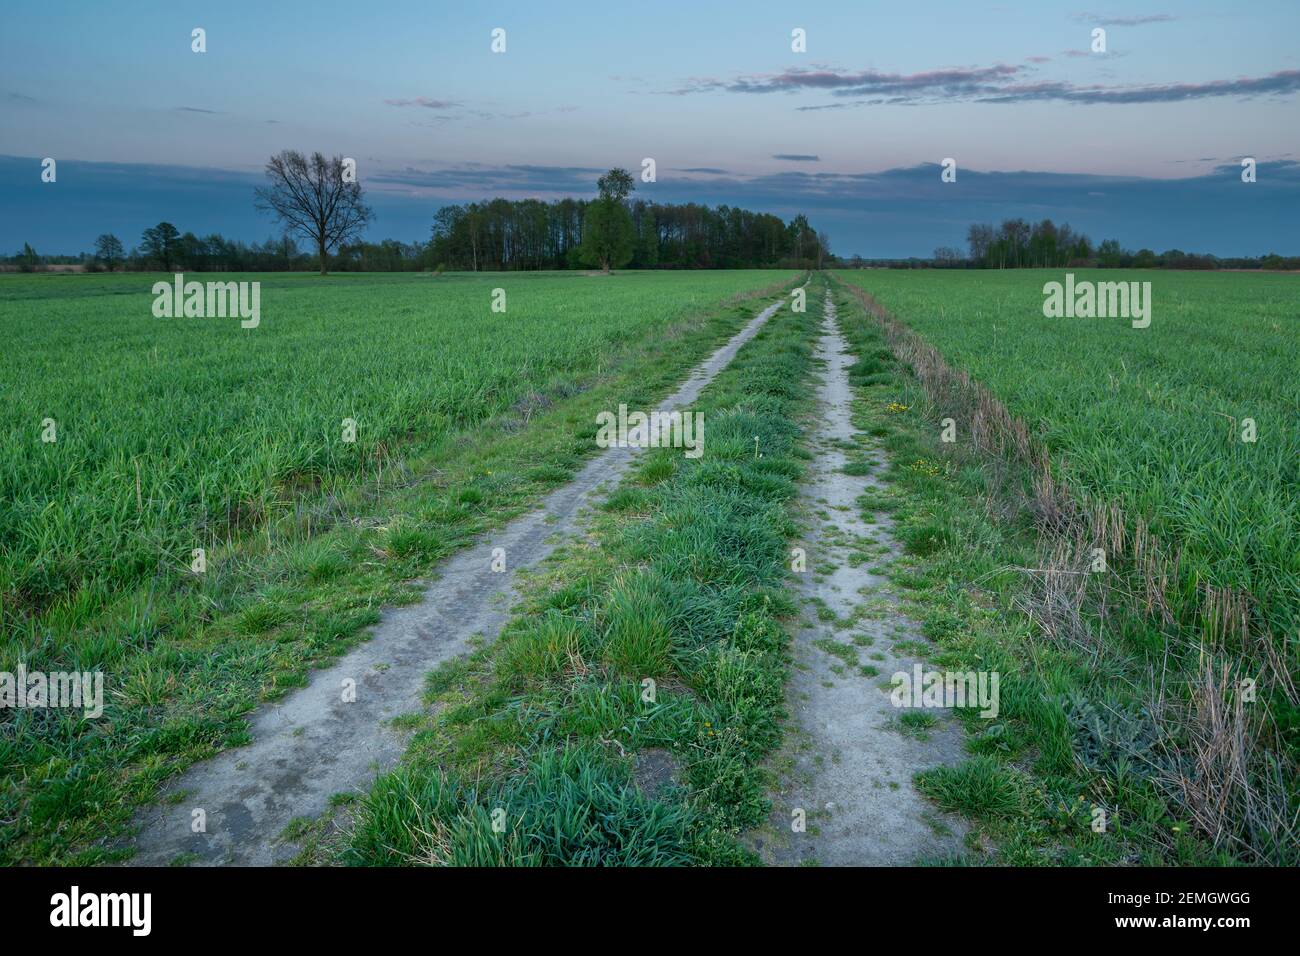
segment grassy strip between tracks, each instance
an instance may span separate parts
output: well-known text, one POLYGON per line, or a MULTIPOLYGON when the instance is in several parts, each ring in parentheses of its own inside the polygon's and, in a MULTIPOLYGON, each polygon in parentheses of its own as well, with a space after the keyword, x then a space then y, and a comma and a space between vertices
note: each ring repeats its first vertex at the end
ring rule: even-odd
POLYGON ((782 620, 796 611, 783 585, 791 505, 802 470, 798 420, 807 407, 817 306, 802 315, 783 307, 705 391, 695 407, 707 421, 704 454, 693 461, 674 449, 649 450, 579 539, 564 544, 529 583, 524 604, 499 640, 430 675, 430 715, 411 718, 418 728, 404 764, 380 779, 358 809, 345 859, 362 864, 505 865, 657 865, 752 862, 735 835, 759 822, 768 810, 761 761, 779 742, 788 658, 782 620))

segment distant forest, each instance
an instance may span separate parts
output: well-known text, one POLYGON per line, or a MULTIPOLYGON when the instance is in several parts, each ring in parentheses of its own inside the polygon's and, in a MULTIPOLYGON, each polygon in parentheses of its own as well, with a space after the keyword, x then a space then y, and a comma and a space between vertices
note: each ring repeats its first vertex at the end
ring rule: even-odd
POLYGON ((1146 248, 1135 251, 1122 247, 1118 240, 1108 239, 1095 246, 1088 236, 1074 231, 1068 224, 1057 225, 1049 218, 1036 223, 1013 217, 997 225, 977 223, 970 226, 967 234, 968 250, 966 255, 952 247, 937 247, 930 259, 920 258, 866 260, 856 256, 835 264, 850 267, 1002 269, 1007 268, 1049 268, 1078 267, 1200 270, 1233 269, 1300 270, 1300 256, 1286 257, 1273 253, 1255 257, 1219 257, 1173 249, 1158 253, 1146 248))
MULTIPOLYGON (((787 224, 774 215, 724 205, 712 208, 695 204, 672 205, 635 200, 626 204, 631 220, 631 255, 626 267, 638 269, 760 268, 786 266, 820 266, 830 258, 827 237, 816 232, 802 214, 787 224)), ((499 200, 443 207, 435 217, 430 249, 433 262, 454 270, 574 269, 583 267, 584 218, 596 202, 568 199, 547 203, 536 200, 499 200)))

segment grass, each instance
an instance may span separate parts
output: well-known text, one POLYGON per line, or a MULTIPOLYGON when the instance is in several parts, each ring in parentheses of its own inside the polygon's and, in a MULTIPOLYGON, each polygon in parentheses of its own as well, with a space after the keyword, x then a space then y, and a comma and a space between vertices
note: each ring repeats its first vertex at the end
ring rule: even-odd
MULTIPOLYGON (((891 571, 935 647, 935 666, 1001 673, 1001 710, 993 721, 960 711, 972 757, 961 766, 920 774, 917 786, 943 806, 969 814, 1005 864, 1152 865, 1295 862, 1285 820, 1295 816, 1295 776, 1271 778, 1269 767, 1295 767, 1286 698, 1276 701, 1276 724, 1246 709, 1249 753, 1241 776, 1257 800, 1255 817, 1231 806, 1241 791, 1218 781, 1214 762, 1202 765, 1202 776, 1229 813, 1207 818, 1187 787, 1189 759, 1205 741, 1186 720, 1202 690, 1184 655, 1200 641, 1206 657, 1257 667, 1245 648, 1229 648, 1198 631, 1192 587, 1169 620, 1145 607, 1123 554, 1112 555, 1109 588, 1089 582, 1057 605, 1045 604, 1039 575, 1025 571, 1060 560, 1060 531, 1043 509, 1042 473, 1005 448, 941 442, 941 419, 970 423, 971 407, 895 324, 883 323, 842 286, 841 323, 860 362, 856 425, 879 438, 890 456, 888 493, 863 498, 864 511, 889 511, 907 552, 891 571), (1165 673, 1161 695, 1150 678, 1165 673)), ((1276 575, 1296 554, 1239 554, 1234 543, 1252 535, 1241 523, 1261 502, 1215 512, 1227 495, 1198 496, 1208 475, 1225 481, 1234 496, 1268 491, 1288 473, 1273 448, 1251 464, 1250 453, 1197 433, 1198 413, 1190 401, 1154 404, 1107 383, 1107 360, 1143 369, 1141 394, 1199 391, 1203 399, 1245 387, 1241 369, 1254 369, 1257 408, 1284 402, 1295 381, 1267 375, 1278 371, 1271 320, 1249 314, 1251 301, 1267 314, 1276 293, 1272 276, 1244 286, 1245 277, 1168 276, 1161 281, 1184 283, 1184 310, 1171 317, 1181 346, 1136 344, 1146 358, 1138 363, 1100 329, 1041 328, 1030 310, 1041 275, 907 277, 872 273, 845 277, 894 303, 904 321, 945 344, 944 355, 978 370, 980 381, 1032 423, 1031 437, 1048 445, 1050 465, 1078 498, 1116 497, 1188 554, 1188 565, 1224 584, 1258 588, 1256 630, 1291 619, 1291 597, 1276 575), (1235 369, 1211 357, 1212 343, 1236 336, 1244 344, 1235 369), (1105 457, 1148 462, 1149 486, 1140 489, 1129 466, 1098 468, 1105 457), (1210 316, 1224 316, 1240 330, 1211 327, 1210 316), (1153 449, 1147 429, 1164 429, 1166 440, 1153 449), (1211 534, 1198 524, 1212 516, 1222 525, 1211 534)), ((1267 526, 1284 529, 1293 518, 1292 504, 1276 499, 1267 526)), ((1273 436, 1285 446, 1294 439, 1283 425, 1273 436)), ((1158 288, 1152 332, 1162 321, 1158 288)))
POLYGON ((910 710, 902 713, 897 719, 897 723, 901 732, 918 738, 922 740, 929 740, 928 732, 937 725, 937 718, 932 714, 926 711, 910 710))
MULTIPOLYGON (((1300 476, 1300 375, 1295 374, 1300 335, 1295 312, 1297 284, 1293 276, 1221 274, 1077 271, 1079 281, 1152 281, 1153 319, 1149 329, 1132 329, 1127 320, 1044 319, 1042 283, 1060 276, 1045 270, 1009 270, 1002 272, 846 273, 846 279, 868 289, 875 299, 936 347, 950 363, 966 370, 1026 423, 1051 456, 1058 478, 1092 500, 1116 503, 1132 526, 1141 520, 1155 537, 1178 549, 1180 559, 1167 591, 1181 624, 1195 629, 1205 585, 1249 592, 1254 627, 1275 638, 1300 633, 1300 476), (1242 441, 1243 421, 1254 420, 1258 439, 1242 441)), ((1282 718, 1289 729, 1300 734, 1300 715, 1287 708, 1282 718)), ((1292 645, 1290 665, 1297 665, 1300 646, 1292 645)), ((956 424, 969 435, 969 420, 956 424)))
POLYGON ((783 623, 797 611, 783 587, 796 479, 802 474, 796 422, 807 401, 814 317, 781 310, 712 383, 695 406, 709 421, 704 456, 694 461, 671 449, 649 451, 580 538, 561 547, 531 582, 523 605, 498 641, 431 678, 431 715, 398 768, 380 778, 359 811, 347 860, 362 864, 425 863, 443 865, 735 864, 755 861, 735 838, 769 812, 761 761, 779 742, 788 661, 783 623), (637 776, 648 754, 671 766, 671 784, 651 795, 637 776))
POLYGON ((813 645, 827 654, 838 659, 847 667, 854 668, 859 666, 858 652, 853 645, 839 642, 829 638, 820 638, 813 641, 813 645))
MULTIPOLYGON (((309 670, 351 648, 383 607, 415 599, 414 578, 570 477, 593 447, 596 410, 650 403, 758 309, 749 296, 777 291, 790 273, 583 275, 266 277, 260 329, 225 320, 155 320, 149 313, 149 276, 43 276, 0 279, 10 349, 1 359, 4 466, 0 470, 0 670, 104 670, 107 709, 99 722, 52 709, 0 711, 0 863, 106 863, 135 811, 187 764, 246 741, 249 710, 305 683, 309 670), (509 312, 490 313, 491 289, 508 288, 509 312), (58 443, 39 441, 44 417, 58 421, 58 443), (340 440, 344 417, 359 422, 357 443, 340 440), (200 546, 208 567, 189 570, 200 546)), ((962 708, 969 759, 916 776, 923 794, 972 820, 972 843, 1000 864, 1128 865, 1294 863, 1300 726, 1294 689, 1300 604, 1296 329, 1290 276, 1084 274, 1155 281, 1153 324, 1042 318, 1041 273, 872 272, 838 277, 870 293, 906 324, 879 317, 849 285, 834 285, 841 326, 854 352, 855 427, 873 441, 849 445, 848 473, 880 472, 885 483, 858 500, 866 520, 888 513, 904 554, 888 570, 933 647, 899 639, 895 652, 924 653, 935 667, 1000 673, 1000 714, 990 721, 962 708), (1099 539, 1107 562, 1103 574, 1065 576, 1099 539), (956 420, 958 442, 941 441, 942 420, 956 420), (1240 441, 1243 418, 1255 420, 1258 441, 1240 441), (1232 732, 1206 736, 1207 718, 1232 732)), ((710 420, 704 458, 650 450, 575 539, 527 577, 525 601, 501 637, 429 675, 426 712, 398 718, 413 740, 403 763, 347 804, 343 843, 320 821, 294 821, 306 862, 552 865, 740 864, 757 862, 736 838, 767 816, 764 760, 779 743, 788 659, 785 628, 799 610, 784 586, 792 500, 808 456, 798 448, 819 305, 803 316, 781 310, 694 406, 710 420)), ((876 678, 884 655, 851 629, 881 612, 865 602, 845 618, 820 602, 813 611, 847 639, 818 642, 842 670, 876 678)), ((894 729, 923 738, 935 727, 932 714, 908 712, 894 729)), ((863 541, 849 563, 876 560, 882 548, 863 541)))
POLYGON ((110 839, 183 766, 247 739, 245 716, 255 705, 305 683, 307 671, 351 647, 384 606, 414 600, 413 579, 484 529, 502 524, 572 474, 594 447, 595 413, 619 402, 647 403, 671 390, 696 362, 751 315, 744 297, 776 292, 791 273, 738 272, 688 276, 631 274, 607 280, 574 275, 259 277, 264 283, 259 329, 220 319, 159 320, 150 315, 149 275, 8 277, 0 281, 6 335, 0 413, 5 465, 0 471, 0 670, 103 670, 106 712, 98 722, 55 710, 7 710, 0 717, 0 861, 92 864, 115 856, 110 839), (490 292, 499 285, 509 291, 507 314, 490 312, 490 292), (58 442, 40 443, 40 421, 58 421, 58 442), (340 441, 345 416, 359 422, 356 444, 340 441), (188 570, 196 547, 207 550, 204 574, 188 570))
MULTIPOLYGON (((0 471, 0 494, 8 504, 0 521, 0 570, 7 624, 21 628, 34 611, 57 610, 76 627, 125 590, 181 583, 195 547, 217 549, 231 535, 259 528, 307 498, 346 494, 354 480, 380 481, 383 468, 401 475, 403 460, 438 452, 459 434, 500 417, 506 427, 519 427, 552 403, 583 388, 585 379, 696 307, 774 282, 773 273, 625 274, 610 281, 534 274, 441 277, 409 276, 247 276, 263 283, 264 322, 256 330, 218 319, 159 320, 151 316, 148 275, 8 278, 0 284, 9 346, 0 369, 8 386, 0 400, 5 468, 0 471), (491 290, 500 285, 510 293, 507 314, 490 311, 491 290), (40 424, 47 416, 57 423, 57 442, 40 441, 40 424), (356 442, 344 441, 343 422, 356 421, 356 442)), ((458 505, 480 506, 490 489, 472 485, 460 490, 458 505)))

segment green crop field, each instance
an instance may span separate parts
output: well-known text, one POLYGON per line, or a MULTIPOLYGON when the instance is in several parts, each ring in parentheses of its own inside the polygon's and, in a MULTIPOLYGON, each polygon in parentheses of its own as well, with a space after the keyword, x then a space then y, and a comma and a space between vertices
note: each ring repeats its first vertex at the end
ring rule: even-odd
MULTIPOLYGON (((221 883, 216 936, 329 935, 379 912, 427 912, 437 869, 769 869, 868 870, 887 932, 951 910, 975 914, 982 939, 1102 935, 1128 928, 1245 929, 1286 923, 1277 872, 1300 869, 1300 156, 1295 150, 1300 2, 1269 0, 1229 17, 1222 3, 814 5, 491 5, 494 12, 400 1, 349 14, 315 5, 52 2, 6 7, 0 70, 0 787, 0 896, 10 923, 157 937, 194 933, 189 882, 221 883), (319 918, 320 880, 340 886, 319 918)), ((519 894, 471 894, 526 927, 519 894)))
POLYGON ((17 710, 0 739, 0 850, 6 858, 47 858, 77 851, 110 820, 119 824, 178 766, 240 736, 241 717, 257 700, 303 683, 306 668, 344 650, 384 604, 410 599, 402 582, 568 477, 593 449, 594 409, 663 395, 746 315, 734 303, 763 290, 774 295, 797 273, 754 271, 697 273, 406 275, 202 275, 189 278, 262 282, 259 326, 245 330, 237 318, 155 318, 150 275, 0 277, 0 441, 4 463, 0 473, 0 670, 107 670, 115 676, 103 721, 92 730, 74 716, 17 710), (206 551, 207 574, 190 573, 195 548, 206 551), (492 310, 494 289, 505 289, 505 312, 492 310), (346 419, 355 421, 355 442, 343 440, 346 419))
POLYGON ((527 394, 591 373, 690 308, 773 282, 775 275, 754 272, 628 276, 603 284, 582 276, 342 277, 320 285, 307 277, 239 276, 202 278, 262 279, 261 326, 243 330, 236 319, 154 319, 147 276, 6 280, 0 289, 7 345, 0 370, 5 386, 0 402, 5 467, 0 475, 0 578, 9 584, 6 606, 37 610, 79 592, 101 596, 175 570, 181 557, 226 535, 232 526, 253 526, 285 483, 328 483, 337 475, 353 475, 378 452, 393 456, 436 448, 448 436, 507 410, 527 394), (506 313, 491 311, 492 288, 506 289, 506 313), (41 442, 42 421, 55 420, 57 442, 41 442), (342 422, 357 422, 356 442, 344 443, 342 422))
POLYGON ((1257 625, 1279 636, 1300 633, 1300 302, 1294 277, 1078 270, 1078 280, 1152 282, 1153 317, 1149 328, 1133 328, 1127 319, 1044 318, 1042 284, 1063 279, 1059 270, 955 271, 931 270, 918 275, 888 270, 845 275, 1004 401, 1012 414, 1025 420, 1059 462, 1065 478, 1098 500, 1119 502, 1127 516, 1144 519, 1157 537, 1182 546, 1180 587, 1191 597, 1199 584, 1246 589, 1256 598, 1257 625), (1255 422, 1256 441, 1241 440, 1244 419, 1255 422))
MULTIPOLYGON (((323 846, 321 821, 300 824, 305 863, 753 863, 740 836, 768 819, 772 753, 782 742, 795 606, 785 560, 818 421, 813 397, 822 297, 830 290, 853 365, 853 474, 879 474, 858 505, 866 518, 889 513, 898 552, 882 564, 932 645, 903 640, 932 662, 1002 673, 1005 710, 994 726, 963 712, 969 760, 917 773, 914 786, 936 806, 974 821, 967 851, 1006 863, 1191 863, 1289 860, 1300 724, 1294 691, 1300 626, 1300 341, 1293 276, 1077 270, 1078 280, 1151 282, 1151 322, 1043 316, 1043 285, 1060 271, 843 270, 814 278, 807 312, 780 311, 700 396, 713 445, 698 463, 662 449, 647 456, 586 525, 585 537, 530 570, 509 625, 428 677, 425 712, 407 715, 408 757, 355 800, 355 827, 340 846, 323 846), (1043 508, 1069 500, 1123 525, 1105 577, 1048 594, 1063 529, 1043 508), (970 391, 986 390, 1045 453, 1058 496, 1032 462, 971 444, 971 425, 995 411, 970 391), (627 783, 637 751, 672 753, 680 801, 649 798, 627 783), (1204 740, 1206 686, 1232 704, 1256 681, 1263 707, 1204 740), (491 815, 498 803, 514 806, 530 835, 499 844, 491 815), (1082 818, 1085 796, 1114 815, 1113 839, 1099 837, 1082 818), (928 342, 957 373, 943 390, 919 363, 928 342), (637 695, 646 675, 661 683, 657 710, 637 695), (957 442, 938 437, 951 417, 957 442)), ((189 765, 249 742, 248 715, 354 647, 387 608, 415 601, 438 564, 567 483, 595 449, 596 412, 655 401, 804 273, 787 271, 189 276, 261 283, 260 320, 154 317, 151 275, 0 276, 0 626, 0 670, 95 671, 111 675, 100 720, 56 708, 6 710, 0 732, 0 861, 99 864, 132 854, 122 843, 135 813, 189 765)))
MULTIPOLYGON (((896 471, 908 499, 909 531, 932 562, 922 576, 935 630, 969 642, 964 653, 1001 655, 1026 684, 1006 692, 1022 698, 1047 788, 1091 770, 1070 786, 1101 791, 1149 829, 1137 841, 1147 847, 1164 842, 1174 858, 1204 859, 1180 843, 1189 829, 1209 834, 1238 859, 1293 860, 1300 725, 1296 685, 1300 664, 1300 340, 1294 276, 1076 270, 1076 280, 1151 282, 1151 325, 1136 329, 1128 318, 1045 318, 1044 283, 1063 280, 1063 270, 876 272, 839 273, 895 322, 894 349, 910 329, 938 351, 954 374, 917 371, 932 380, 922 389, 910 375, 883 383, 896 411, 921 417, 890 449, 906 461, 922 453, 953 456, 953 468, 926 470, 957 482, 896 471), (1009 462, 970 452, 972 425, 997 419, 960 376, 966 373, 1019 421, 1048 464, 1033 455, 1001 480, 1009 462), (983 626, 967 600, 953 601, 957 581, 986 604, 1000 596, 1049 639, 1046 649, 1029 650, 1021 621, 1004 625, 1010 641, 980 646, 983 626), (1017 551, 1009 515, 1027 516, 1033 531, 1017 551), (954 506, 953 490, 986 506, 954 506), (955 425, 955 443, 942 444, 940 427, 955 425), (1104 542, 1101 566, 1091 566, 1094 545, 1104 542)), ((909 373, 928 359, 905 346, 909 373)))

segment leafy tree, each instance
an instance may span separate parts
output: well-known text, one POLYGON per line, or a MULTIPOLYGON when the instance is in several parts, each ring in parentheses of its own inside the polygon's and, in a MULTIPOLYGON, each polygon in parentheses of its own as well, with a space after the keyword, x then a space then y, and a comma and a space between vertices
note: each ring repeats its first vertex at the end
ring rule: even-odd
POLYGON ((1092 254, 1091 241, 1085 236, 1076 232, 1067 224, 1057 225, 1049 218, 1032 225, 1022 219, 1007 219, 996 228, 991 224, 971 224, 967 234, 970 265, 982 268, 1057 267, 1086 264, 1092 254))
POLYGON ((658 264, 659 241, 657 219, 653 207, 647 207, 641 213, 637 227, 637 239, 636 260, 641 267, 652 268, 658 264))
POLYGON ((114 234, 102 234, 95 240, 95 257, 105 268, 111 271, 124 260, 125 254, 121 241, 114 234))
POLYGON ((1028 241, 1032 233, 1032 227, 1027 221, 1021 218, 1003 220, 1000 229, 1000 241, 1004 244, 1006 252, 1004 264, 1009 263, 1013 268, 1022 266, 1026 264, 1028 241))
POLYGON ((1090 239, 1086 236, 1081 235, 1078 239, 1073 250, 1072 262, 1075 261, 1085 263, 1093 257, 1093 247, 1090 239))
POLYGON ((38 255, 34 249, 30 244, 25 242, 22 251, 17 258, 20 272, 34 272, 39 264, 40 260, 38 255))
POLYGON ((610 198, 601 198, 590 204, 586 211, 583 240, 579 253, 582 262, 589 266, 599 266, 603 272, 609 273, 613 268, 620 268, 631 259, 634 248, 634 232, 630 214, 624 205, 610 198))
POLYGON ((794 259, 803 267, 813 267, 823 255, 822 239, 803 214, 798 214, 791 222, 787 230, 790 250, 794 259))
POLYGON ((620 268, 632 259, 636 236, 631 216, 624 202, 634 188, 633 176, 625 170, 614 168, 600 178, 597 182, 600 198, 587 207, 584 224, 584 232, 580 255, 582 261, 589 266, 598 265, 605 274, 613 268, 620 268))
POLYGON ((619 168, 613 168, 598 179, 597 183, 599 194, 602 199, 612 199, 618 202, 624 202, 635 188, 635 183, 631 174, 626 170, 619 168))
POLYGON ((1103 241, 1097 249, 1098 263, 1101 267, 1120 267, 1123 254, 1119 240, 1109 239, 1103 241))
POLYGON ((146 257, 162 264, 163 271, 170 272, 179 250, 180 234, 174 225, 165 221, 143 231, 141 249, 146 257))
POLYGON ((275 252, 278 259, 283 263, 282 268, 288 269, 293 260, 297 259, 299 252, 296 243, 292 237, 286 233, 281 236, 279 240, 275 242, 275 252))
POLYGON ((359 241, 364 228, 373 218, 373 210, 364 204, 362 190, 354 176, 348 175, 341 156, 327 159, 318 151, 309 158, 296 151, 286 150, 270 158, 265 169, 271 185, 256 190, 256 208, 273 213, 284 227, 315 243, 321 276, 327 275, 329 251, 343 244, 359 241))

